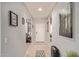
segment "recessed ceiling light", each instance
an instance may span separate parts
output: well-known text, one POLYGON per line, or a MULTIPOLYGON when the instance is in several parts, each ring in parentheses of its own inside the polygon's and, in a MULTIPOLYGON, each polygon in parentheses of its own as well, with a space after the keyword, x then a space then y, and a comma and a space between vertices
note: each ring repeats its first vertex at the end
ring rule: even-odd
POLYGON ((42 8, 38 8, 38 11, 42 11, 42 8))

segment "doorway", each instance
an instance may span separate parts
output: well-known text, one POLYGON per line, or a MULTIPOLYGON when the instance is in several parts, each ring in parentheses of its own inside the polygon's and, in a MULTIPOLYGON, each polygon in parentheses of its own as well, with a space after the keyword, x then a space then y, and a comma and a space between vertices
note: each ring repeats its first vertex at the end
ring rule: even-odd
POLYGON ((44 42, 45 40, 45 24, 41 23, 37 23, 35 27, 36 33, 35 34, 36 38, 36 42, 44 42))

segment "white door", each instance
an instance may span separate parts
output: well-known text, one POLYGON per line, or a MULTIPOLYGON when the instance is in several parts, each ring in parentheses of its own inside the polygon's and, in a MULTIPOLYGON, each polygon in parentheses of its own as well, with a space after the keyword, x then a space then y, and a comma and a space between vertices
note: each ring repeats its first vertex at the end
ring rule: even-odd
POLYGON ((40 41, 45 41, 45 24, 36 24, 36 41, 42 42, 40 41))

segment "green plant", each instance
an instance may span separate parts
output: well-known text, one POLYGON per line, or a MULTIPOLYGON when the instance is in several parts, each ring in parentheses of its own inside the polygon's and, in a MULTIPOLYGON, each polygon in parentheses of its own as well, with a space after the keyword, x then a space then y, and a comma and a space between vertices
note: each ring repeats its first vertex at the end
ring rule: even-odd
POLYGON ((70 51, 70 52, 67 53, 67 56, 70 57, 77 57, 79 55, 75 52, 70 51))

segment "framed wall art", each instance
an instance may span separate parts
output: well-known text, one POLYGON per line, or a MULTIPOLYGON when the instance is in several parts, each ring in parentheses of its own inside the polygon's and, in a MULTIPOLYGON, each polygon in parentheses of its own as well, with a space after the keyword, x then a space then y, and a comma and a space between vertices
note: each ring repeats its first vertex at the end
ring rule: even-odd
POLYGON ((47 32, 49 32, 49 21, 47 21, 47 32))
POLYGON ((18 26, 18 15, 11 11, 9 11, 10 23, 8 23, 12 26, 18 26))
POLYGON ((67 3, 67 6, 63 9, 65 9, 63 13, 59 14, 60 27, 59 28, 59 35, 67 37, 72 38, 72 3, 67 3), (65 12, 65 13, 64 14, 64 12, 65 12))
POLYGON ((25 24, 25 20, 23 16, 22 18, 22 24, 24 25, 25 24))

